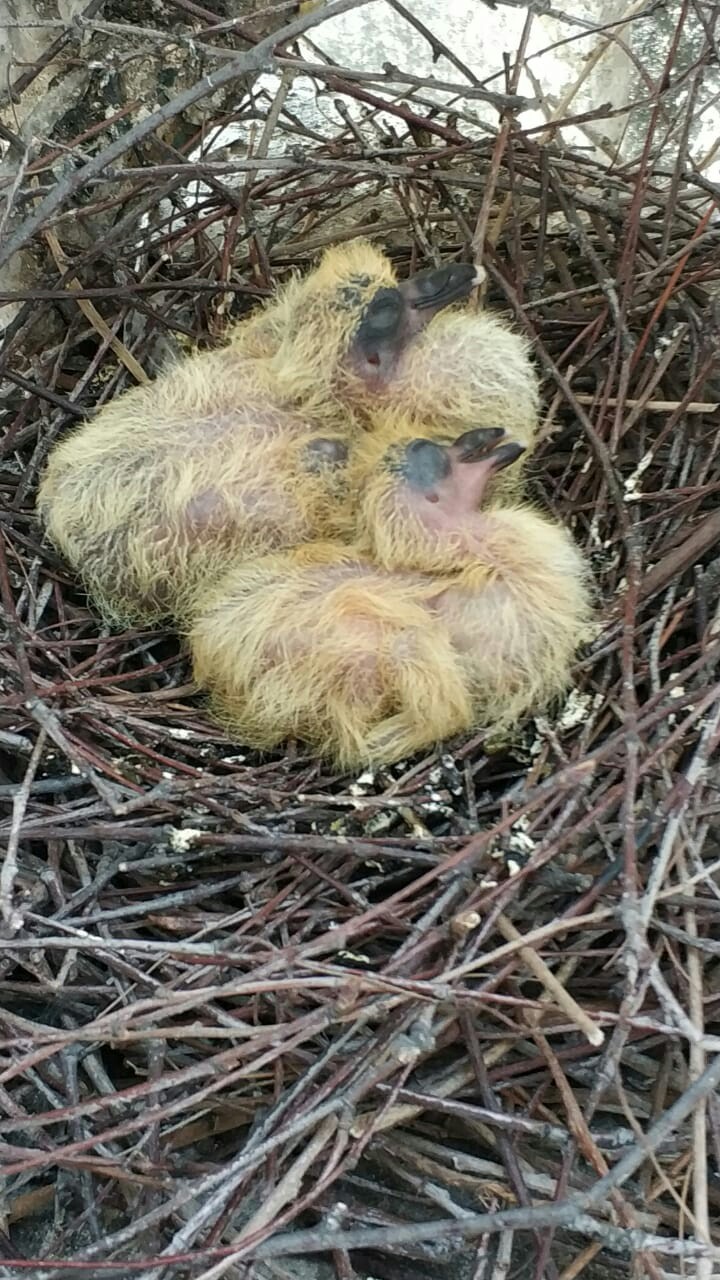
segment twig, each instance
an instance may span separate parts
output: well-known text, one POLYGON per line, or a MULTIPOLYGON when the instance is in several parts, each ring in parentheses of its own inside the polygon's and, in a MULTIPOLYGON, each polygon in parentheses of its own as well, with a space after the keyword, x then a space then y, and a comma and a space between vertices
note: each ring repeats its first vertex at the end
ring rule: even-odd
MULTIPOLYGON (((555 1002, 580 1029, 592 1045, 599 1046, 604 1042, 604 1035, 601 1028, 596 1025, 567 992, 531 946, 523 944, 519 948, 519 956, 552 997, 555 1002)), ((508 942, 522 942, 522 935, 507 917, 501 914, 497 918, 496 925, 499 931, 508 942)))
POLYGON ((274 65, 273 50, 330 18, 370 3, 372 0, 334 0, 326 6, 304 14, 260 42, 250 51, 241 55, 209 74, 145 117, 103 150, 57 183, 0 249, 0 266, 7 262, 37 234, 73 193, 87 184, 90 179, 99 175, 129 150, 159 127, 207 96, 244 75, 274 65))
POLYGON ((0 871, 0 912, 8 936, 16 934, 23 924, 23 915, 21 910, 15 906, 13 899, 14 885, 18 870, 18 848, 23 817, 30 797, 31 787, 44 749, 46 734, 45 728, 41 728, 26 769, 22 784, 13 799, 12 823, 6 850, 0 871))

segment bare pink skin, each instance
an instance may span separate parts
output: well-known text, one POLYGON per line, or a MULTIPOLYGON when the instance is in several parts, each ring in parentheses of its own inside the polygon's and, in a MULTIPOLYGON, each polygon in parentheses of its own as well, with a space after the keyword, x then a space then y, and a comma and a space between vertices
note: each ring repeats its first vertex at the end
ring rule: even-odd
MULTIPOLYGON (((298 502, 289 502, 287 493, 277 491, 270 476, 250 489, 245 484, 238 487, 237 500, 215 488, 209 488, 194 496, 185 508, 179 533, 189 543, 201 541, 209 535, 221 538, 231 546, 241 529, 265 533, 267 549, 288 546, 288 538, 299 543, 311 537, 313 531, 298 502)), ((347 461, 347 444, 339 438, 318 436, 309 441, 303 451, 303 468, 309 475, 324 472, 340 472, 347 461)), ((300 420, 294 424, 288 419, 296 433, 306 433, 307 425, 300 420)), ((251 429, 255 442, 260 440, 255 417, 251 429)))
POLYGON ((440 476, 435 483, 420 486, 407 482, 402 487, 402 500, 417 517, 427 531, 443 535, 454 535, 463 531, 481 536, 483 524, 479 509, 489 483, 497 472, 514 461, 523 451, 521 446, 509 442, 498 444, 502 430, 468 432, 448 447, 436 446, 439 451, 444 453, 450 464, 446 475, 440 476))

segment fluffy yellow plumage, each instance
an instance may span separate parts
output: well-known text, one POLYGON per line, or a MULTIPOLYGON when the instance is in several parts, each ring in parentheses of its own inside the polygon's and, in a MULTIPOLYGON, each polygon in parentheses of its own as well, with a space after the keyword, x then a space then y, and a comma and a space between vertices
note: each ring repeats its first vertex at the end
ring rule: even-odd
POLYGON ((356 542, 348 546, 323 542, 235 566, 218 584, 190 633, 196 679, 209 690, 215 711, 242 741, 261 750, 276 747, 289 736, 297 736, 344 768, 396 760, 476 725, 507 727, 531 706, 541 705, 565 687, 574 654, 592 619, 586 571, 578 550, 563 529, 527 507, 478 507, 489 479, 519 456, 520 445, 496 442, 501 432, 469 432, 449 448, 427 440, 393 445, 371 475, 361 499, 356 542))
POLYGON ((383 395, 402 356, 436 312, 467 293, 475 279, 474 268, 461 264, 417 275, 397 286, 390 260, 364 241, 327 251, 315 272, 292 280, 267 307, 234 328, 224 348, 194 355, 167 370, 153 383, 132 389, 105 406, 93 421, 78 428, 52 451, 40 491, 38 504, 50 536, 82 578, 93 599, 111 620, 150 623, 168 616, 183 618, 235 554, 249 556, 340 533, 346 518, 347 493, 340 465, 365 423, 365 403, 383 395), (316 448, 317 437, 329 435, 333 443, 326 466, 316 448))
POLYGON ((295 735, 344 766, 395 760, 474 725, 504 726, 561 690, 591 617, 584 563, 566 532, 519 501, 523 456, 534 444, 539 408, 538 385, 526 341, 493 315, 446 310, 476 283, 475 268, 459 263, 397 281, 391 262, 366 241, 331 248, 308 276, 293 278, 269 304, 232 329, 223 348, 192 356, 111 402, 52 451, 38 502, 50 535, 110 620, 152 623, 169 616, 190 633, 196 677, 209 691, 218 714, 250 745, 268 749, 295 735))

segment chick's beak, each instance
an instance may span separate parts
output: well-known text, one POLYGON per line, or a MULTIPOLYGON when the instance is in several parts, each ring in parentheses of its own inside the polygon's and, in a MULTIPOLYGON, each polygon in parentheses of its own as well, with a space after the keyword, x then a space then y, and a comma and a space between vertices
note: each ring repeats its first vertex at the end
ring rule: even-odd
POLYGON ((492 464, 492 470, 498 471, 512 464, 526 451, 526 447, 516 442, 507 442, 491 452, 488 458, 488 462, 492 464))
MULTIPOLYGON (((464 456, 459 456, 460 465, 455 472, 459 488, 458 493, 459 501, 465 509, 472 510, 477 509, 484 497, 487 484, 496 473, 516 461, 525 451, 525 447, 515 442, 506 442, 493 449, 488 449, 487 440, 482 444, 479 440, 475 448, 468 447, 464 456)), ((481 428, 476 434, 483 435, 481 428)), ((475 432, 465 433, 471 437, 475 432)), ((498 429, 487 429, 490 433, 498 429)))
POLYGON ((429 269, 415 274, 397 286, 410 307, 415 311, 429 314, 422 319, 427 321, 437 312, 455 302, 466 299, 477 282, 477 273, 474 265, 467 263, 452 263, 437 269, 429 269))

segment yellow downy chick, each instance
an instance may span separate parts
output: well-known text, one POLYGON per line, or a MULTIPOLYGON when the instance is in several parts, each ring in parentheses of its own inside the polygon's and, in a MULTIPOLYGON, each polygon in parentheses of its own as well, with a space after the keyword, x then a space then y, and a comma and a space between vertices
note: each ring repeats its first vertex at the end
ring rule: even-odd
POLYGON ((507 727, 531 707, 541 706, 566 686, 575 650, 587 634, 592 615, 585 562, 566 531, 528 507, 481 508, 482 495, 491 476, 516 460, 523 448, 494 429, 466 432, 449 447, 424 438, 394 444, 377 466, 361 499, 356 541, 351 546, 321 542, 233 567, 216 587, 189 633, 196 680, 209 691, 215 712, 241 741, 258 749, 271 749, 293 735, 346 768, 395 761, 474 726, 507 727))
MULTIPOLYGON (((401 435, 409 421, 413 434, 443 440, 473 427, 498 426, 512 439, 525 446, 526 454, 497 477, 494 488, 497 494, 517 493, 522 488, 522 464, 535 443, 540 405, 538 375, 531 360, 529 342, 504 320, 486 311, 474 312, 446 308, 464 295, 451 275, 469 270, 464 264, 453 264, 435 271, 421 272, 396 287, 387 286, 368 311, 354 339, 353 358, 340 373, 337 395, 328 406, 327 425, 343 426, 350 408, 373 432, 379 425, 385 441, 391 440, 394 421, 401 435)), ((265 351, 277 350, 283 342, 297 343, 301 311, 290 292, 283 305, 245 321, 245 341, 263 342, 265 351)), ((363 243, 338 246, 327 264, 337 280, 372 274, 371 249, 363 243)), ((315 338, 309 333, 302 338, 312 346, 315 338)), ((485 277, 479 268, 474 282, 485 277)))
POLYGON ((266 309, 235 329, 224 348, 194 355, 167 370, 151 384, 132 388, 104 407, 92 421, 77 428, 52 451, 37 502, 51 538, 83 580, 90 595, 110 620, 146 624, 185 616, 199 592, 208 588, 233 556, 258 554, 335 534, 347 498, 342 468, 352 437, 361 429, 347 405, 360 397, 364 380, 375 381, 438 309, 467 294, 475 279, 474 268, 461 264, 416 276, 397 287, 389 259, 363 241, 326 252, 318 268, 303 279, 294 278, 266 309))

